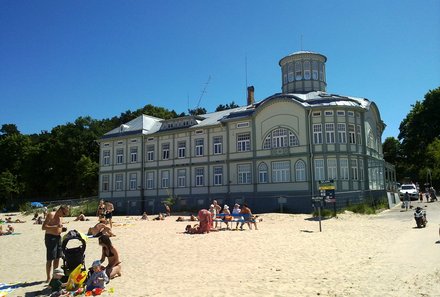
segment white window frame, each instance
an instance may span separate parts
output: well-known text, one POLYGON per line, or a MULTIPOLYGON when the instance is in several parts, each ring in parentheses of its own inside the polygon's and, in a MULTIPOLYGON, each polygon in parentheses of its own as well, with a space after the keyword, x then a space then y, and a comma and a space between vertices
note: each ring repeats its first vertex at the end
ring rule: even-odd
POLYGON ((360 145, 362 145, 362 138, 361 129, 361 125, 357 125, 356 128, 357 139, 357 143, 360 145))
POLYGON ((103 166, 109 166, 110 164, 110 150, 104 150, 103 153, 103 166))
POLYGON ((110 190, 110 176, 108 175, 102 175, 102 192, 109 192, 110 190))
POLYGON ((161 171, 161 188, 165 189, 170 187, 170 182, 169 184, 170 178, 170 171, 168 170, 165 170, 161 171))
POLYGON ((154 189, 154 178, 155 172, 154 172, 151 171, 146 173, 146 189, 154 189))
POLYGON ((327 117, 333 116, 334 114, 335 113, 331 110, 326 110, 325 112, 324 110, 324 115, 327 117))
POLYGON ((251 184, 252 180, 252 167, 250 163, 246 164, 239 164, 237 167, 238 175, 238 184, 251 184))
POLYGON ((146 148, 147 154, 146 152, 146 157, 147 161, 152 162, 150 161, 154 161, 154 153, 155 149, 154 145, 148 145, 146 148))
POLYGON ((337 123, 338 143, 346 143, 346 124, 344 123, 337 123))
POLYGON ((327 161, 327 178, 330 179, 337 179, 337 160, 334 158, 328 158, 327 161))
POLYGON ((185 158, 186 156, 186 141, 179 141, 178 144, 178 158, 185 158))
POLYGON ((116 164, 119 165, 125 163, 123 162, 124 156, 124 149, 122 148, 117 148, 116 151, 116 164))
POLYGON ((272 183, 283 183, 290 182, 290 161, 276 161, 271 163, 272 171, 272 183))
POLYGON ((195 186, 198 187, 204 186, 204 167, 199 167, 195 168, 195 186))
POLYGON ((306 181, 306 165, 304 161, 302 160, 298 160, 295 164, 295 178, 297 182, 301 182, 306 181))
POLYGON ((323 142, 322 128, 322 124, 313 124, 313 143, 316 144, 322 144, 323 142))
POLYGON ((334 144, 335 142, 335 128, 334 123, 325 123, 326 142, 328 144, 334 144))
POLYGON ((356 138, 355 125, 353 124, 348 124, 348 133, 349 143, 352 144, 356 144, 356 138))
POLYGON ((170 143, 163 143, 161 147, 162 147, 162 160, 169 160, 170 158, 170 143))
POLYGON ((259 183, 268 183, 268 167, 266 163, 262 162, 263 163, 260 163, 258 167, 259 183))
POLYGON ((130 147, 130 162, 132 163, 136 163, 138 159, 137 157, 138 155, 138 148, 137 146, 135 147, 130 147))
POLYGON ((129 176, 129 189, 132 190, 137 190, 137 173, 130 173, 129 176))
POLYGON ((223 153, 223 137, 221 136, 214 136, 213 139, 213 151, 214 155, 218 155, 223 153))
POLYGON ((306 80, 310 80, 311 78, 311 65, 310 61, 306 61, 308 60, 304 61, 304 66, 303 64, 304 72, 304 79, 306 80))
POLYGON ((181 188, 186 187, 186 169, 178 169, 177 174, 177 187, 181 188))
POLYGON ((300 61, 296 61, 295 64, 295 80, 301 80, 303 79, 302 64, 300 61))
POLYGON ((217 166, 213 167, 213 182, 214 186, 219 186, 223 185, 223 167, 221 166, 217 166))
POLYGON ((123 191, 123 174, 115 174, 115 191, 123 191))
POLYGON ((348 180, 349 178, 349 172, 348 163, 348 159, 344 158, 342 158, 340 159, 339 160, 340 176, 339 176, 341 180, 348 180))
POLYGON ((358 170, 358 160, 356 159, 351 159, 350 162, 351 173, 351 177, 353 180, 357 180, 359 179, 358 170))
POLYGON ((324 159, 315 159, 314 162, 314 167, 315 181, 324 180, 325 180, 325 174, 324 159))
POLYGON ((195 142, 195 155, 196 157, 203 156, 204 154, 204 140, 203 138, 199 138, 194 140, 195 142))
POLYGON ((250 133, 240 133, 242 134, 237 134, 237 152, 245 152, 250 151, 250 146, 251 148, 250 142, 251 138, 250 133))

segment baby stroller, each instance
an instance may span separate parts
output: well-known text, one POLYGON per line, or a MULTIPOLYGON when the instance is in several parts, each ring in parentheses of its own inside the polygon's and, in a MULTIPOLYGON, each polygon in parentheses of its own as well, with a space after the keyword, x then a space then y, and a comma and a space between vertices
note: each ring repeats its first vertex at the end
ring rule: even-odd
POLYGON ((81 264, 82 264, 82 270, 85 270, 85 257, 86 241, 78 231, 74 230, 70 230, 63 238, 62 242, 63 260, 63 266, 64 272, 67 278, 71 272, 81 264))

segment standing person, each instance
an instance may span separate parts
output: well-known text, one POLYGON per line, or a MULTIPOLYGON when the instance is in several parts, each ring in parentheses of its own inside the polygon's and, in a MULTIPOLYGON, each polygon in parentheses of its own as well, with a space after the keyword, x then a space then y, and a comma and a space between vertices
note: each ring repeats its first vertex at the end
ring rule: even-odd
POLYGON ((105 219, 105 207, 104 200, 100 200, 97 210, 97 213, 96 214, 98 218, 98 221, 102 221, 100 220, 105 219))
POLYGON ((213 200, 213 204, 217 214, 218 214, 220 213, 222 209, 220 205, 218 204, 217 200, 213 200))
POLYGON ((102 255, 100 260, 102 264, 105 260, 107 257, 108 262, 106 267, 105 268, 106 273, 109 278, 112 279, 117 276, 121 276, 121 261, 119 260, 119 256, 118 252, 114 246, 113 246, 109 237, 105 235, 102 235, 98 240, 99 244, 102 248, 102 255))
POLYGON ((409 207, 410 201, 410 197, 408 192, 405 192, 404 197, 405 210, 407 211, 409 207))
POLYGON ((58 268, 59 264, 59 260, 62 256, 61 237, 61 233, 67 230, 63 226, 61 222, 61 217, 67 216, 69 211, 68 207, 62 204, 57 211, 51 212, 48 213, 44 222, 41 229, 45 231, 45 244, 47 252, 46 259, 47 259, 46 266, 46 273, 47 277, 46 282, 49 282, 51 278, 52 264, 54 269, 58 268))
POLYGON ((112 217, 114 209, 114 208, 113 204, 109 201, 105 201, 104 206, 105 204, 105 215, 106 223, 108 223, 110 224, 110 228, 112 228, 112 217))

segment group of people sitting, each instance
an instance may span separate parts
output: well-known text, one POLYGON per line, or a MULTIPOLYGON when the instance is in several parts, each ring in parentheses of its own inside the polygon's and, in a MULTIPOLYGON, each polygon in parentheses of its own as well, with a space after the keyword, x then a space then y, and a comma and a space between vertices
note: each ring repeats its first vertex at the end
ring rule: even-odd
POLYGON ((15 231, 12 225, 7 225, 6 229, 4 231, 3 229, 3 225, 0 224, 0 236, 5 235, 9 235, 14 233, 15 231))

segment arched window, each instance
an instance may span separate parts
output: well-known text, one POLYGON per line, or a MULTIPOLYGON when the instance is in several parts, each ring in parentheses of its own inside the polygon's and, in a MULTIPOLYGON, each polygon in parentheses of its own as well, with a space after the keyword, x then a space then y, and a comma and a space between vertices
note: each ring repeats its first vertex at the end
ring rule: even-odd
POLYGON ((304 79, 309 80, 311 76, 311 68, 310 70, 311 66, 310 61, 305 61, 304 64, 304 79))
POLYGON ((298 160, 295 165, 295 174, 296 180, 297 182, 302 181, 306 181, 306 169, 305 162, 301 160, 298 160))
POLYGON ((259 183, 267 183, 268 181, 268 165, 267 167, 266 163, 260 163, 258 168, 259 174, 258 172, 259 179, 259 183))
POLYGON ((266 136, 266 137, 263 143, 263 149, 279 148, 286 147, 299 146, 299 143, 298 138, 295 133, 287 129, 283 128, 277 128, 273 130, 266 136))

